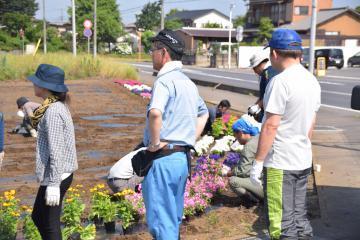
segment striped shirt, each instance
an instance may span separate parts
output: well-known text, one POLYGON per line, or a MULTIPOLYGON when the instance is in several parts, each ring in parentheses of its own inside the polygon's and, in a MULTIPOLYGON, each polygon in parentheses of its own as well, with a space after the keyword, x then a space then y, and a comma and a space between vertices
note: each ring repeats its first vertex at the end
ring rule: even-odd
POLYGON ((62 179, 62 175, 65 173, 71 173, 77 170, 78 166, 76 152, 74 127, 71 115, 66 105, 61 102, 57 102, 50 105, 46 111, 38 126, 38 135, 36 151, 36 175, 41 185, 56 186, 60 186, 62 179))

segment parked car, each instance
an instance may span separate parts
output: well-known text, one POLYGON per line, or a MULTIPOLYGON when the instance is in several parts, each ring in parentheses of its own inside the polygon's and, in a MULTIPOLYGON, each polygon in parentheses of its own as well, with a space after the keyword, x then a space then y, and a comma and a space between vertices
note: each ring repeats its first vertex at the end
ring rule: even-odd
POLYGON ((358 52, 358 53, 349 58, 347 63, 348 67, 353 67, 355 65, 360 65, 360 52, 358 52))
MULTIPOLYGON (((344 60, 343 53, 342 49, 337 49, 333 48, 331 49, 317 49, 315 52, 315 59, 319 58, 320 57, 325 57, 326 61, 326 68, 330 66, 334 66, 340 69, 344 66, 344 60)), ((317 60, 315 63, 315 68, 316 66, 317 60)))
MULTIPOLYGON (((319 49, 315 50, 315 61, 314 66, 316 69, 317 62, 317 58, 321 57, 325 57, 326 61, 326 69, 330 66, 334 66, 340 69, 344 66, 344 60, 343 53, 342 49, 319 49)), ((309 68, 309 48, 304 48, 303 50, 303 54, 301 60, 302 65, 307 68, 308 66, 309 68)))

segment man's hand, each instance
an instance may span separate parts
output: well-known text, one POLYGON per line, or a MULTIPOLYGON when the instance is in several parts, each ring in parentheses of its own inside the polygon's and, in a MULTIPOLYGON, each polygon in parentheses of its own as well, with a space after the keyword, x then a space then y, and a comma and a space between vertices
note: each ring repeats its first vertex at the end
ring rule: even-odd
POLYGON ((60 187, 57 187, 47 186, 45 194, 45 197, 46 205, 51 206, 58 206, 60 202, 60 187))
POLYGON ((150 144, 147 148, 146 150, 151 152, 155 152, 162 148, 168 144, 167 142, 161 142, 157 144, 150 144))
POLYGON ((250 178, 251 182, 255 185, 262 185, 262 183, 260 179, 261 178, 261 174, 263 169, 263 161, 259 161, 255 160, 253 163, 250 173, 250 178))
POLYGON ((0 153, 0 169, 1 171, 2 164, 4 157, 4 151, 3 151, 1 152, 0 153))

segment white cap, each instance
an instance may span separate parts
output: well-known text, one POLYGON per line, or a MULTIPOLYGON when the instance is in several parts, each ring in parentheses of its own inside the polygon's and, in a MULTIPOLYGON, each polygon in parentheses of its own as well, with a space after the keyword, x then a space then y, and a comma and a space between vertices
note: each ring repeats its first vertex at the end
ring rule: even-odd
POLYGON ((250 58, 249 62, 250 60, 250 66, 248 67, 253 68, 259 65, 260 63, 269 58, 269 56, 268 51, 266 51, 262 50, 257 52, 250 58))

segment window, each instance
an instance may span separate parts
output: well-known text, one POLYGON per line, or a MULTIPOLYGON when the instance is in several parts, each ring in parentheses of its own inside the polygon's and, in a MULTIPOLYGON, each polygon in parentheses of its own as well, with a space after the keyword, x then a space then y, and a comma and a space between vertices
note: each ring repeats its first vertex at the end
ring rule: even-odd
POLYGON ((335 36, 340 34, 337 32, 331 31, 333 32, 325 32, 325 35, 331 36, 335 36))
POLYGON ((297 15, 308 15, 309 13, 309 7, 307 6, 295 6, 294 9, 294 14, 297 15))

